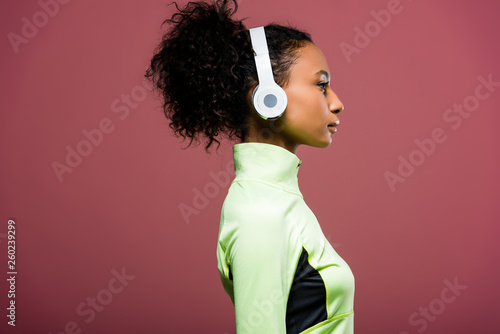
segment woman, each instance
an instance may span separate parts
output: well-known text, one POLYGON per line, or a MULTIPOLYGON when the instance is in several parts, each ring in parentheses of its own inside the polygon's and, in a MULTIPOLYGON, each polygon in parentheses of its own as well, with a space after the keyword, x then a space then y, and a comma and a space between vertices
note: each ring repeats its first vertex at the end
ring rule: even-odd
MULTIPOLYGON (((339 256, 326 239, 315 216, 305 203, 298 186, 297 172, 301 161, 295 153, 301 144, 317 147, 328 147, 339 123, 338 114, 344 107, 329 84, 330 71, 323 53, 312 41, 310 35, 296 29, 274 24, 248 31, 241 21, 231 19, 238 6, 234 0, 218 0, 214 3, 192 2, 177 11, 167 22, 172 25, 157 49, 145 76, 152 80, 164 99, 164 111, 176 133, 191 142, 206 138, 206 150, 223 135, 241 141, 233 146, 235 175, 222 208, 217 247, 218 268, 223 286, 235 307, 237 333, 353 333, 354 278, 348 266, 339 256), (258 61, 261 51, 257 50, 256 31, 262 32, 270 59, 272 71, 270 75, 286 94, 284 112, 269 118, 253 98, 254 90, 265 75, 258 61)), ((280 95, 266 101, 270 108, 279 103, 280 95)))

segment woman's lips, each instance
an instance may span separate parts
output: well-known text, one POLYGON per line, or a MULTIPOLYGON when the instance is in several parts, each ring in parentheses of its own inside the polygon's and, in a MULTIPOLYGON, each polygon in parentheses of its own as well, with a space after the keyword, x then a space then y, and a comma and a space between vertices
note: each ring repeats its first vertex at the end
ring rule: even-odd
POLYGON ((336 128, 339 124, 340 123, 338 119, 337 121, 336 121, 332 123, 328 124, 328 126, 327 126, 330 132, 333 133, 337 132, 337 129, 336 128))
POLYGON ((337 132, 336 125, 328 125, 328 128, 331 133, 335 133, 337 132))

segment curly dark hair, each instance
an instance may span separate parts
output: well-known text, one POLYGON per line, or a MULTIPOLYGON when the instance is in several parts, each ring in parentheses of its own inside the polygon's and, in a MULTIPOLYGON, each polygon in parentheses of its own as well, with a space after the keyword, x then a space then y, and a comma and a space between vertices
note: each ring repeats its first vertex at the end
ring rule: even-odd
MULTIPOLYGON (((183 10, 174 2, 177 12, 163 22, 171 24, 170 29, 163 35, 161 43, 157 47, 145 75, 153 84, 153 88, 161 94, 164 100, 163 111, 176 135, 190 139, 188 147, 194 142, 199 142, 200 135, 207 138, 206 152, 214 141, 220 146, 218 136, 224 134, 230 139, 236 137, 243 141, 247 132, 248 122, 251 109, 247 102, 247 94, 258 82, 253 50, 248 29, 243 24, 243 20, 231 19, 238 7, 236 0, 216 0, 212 3, 200 2, 189 2, 183 10)), ((295 28, 274 24, 270 24, 264 27, 275 80, 279 86, 287 87, 290 68, 297 59, 296 51, 307 43, 312 43, 311 35, 295 28)))

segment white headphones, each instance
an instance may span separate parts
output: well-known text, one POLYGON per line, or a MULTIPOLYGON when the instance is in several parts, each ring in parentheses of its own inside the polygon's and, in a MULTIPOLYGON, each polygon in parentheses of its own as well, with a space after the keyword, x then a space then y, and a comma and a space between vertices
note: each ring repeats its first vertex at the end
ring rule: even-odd
POLYGON ((274 80, 264 28, 263 26, 249 29, 252 45, 255 52, 255 60, 259 83, 253 92, 252 101, 255 108, 259 115, 264 119, 275 119, 280 117, 283 113, 287 105, 287 97, 285 92, 274 80))

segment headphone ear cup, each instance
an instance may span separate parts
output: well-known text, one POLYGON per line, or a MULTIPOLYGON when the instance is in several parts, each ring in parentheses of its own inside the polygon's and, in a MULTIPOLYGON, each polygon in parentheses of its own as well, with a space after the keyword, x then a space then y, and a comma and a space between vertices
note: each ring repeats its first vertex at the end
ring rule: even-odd
POLYGON ((285 92, 281 87, 276 84, 261 87, 257 85, 253 92, 252 99, 253 104, 256 110, 262 118, 267 119, 275 119, 281 116, 284 112, 286 108, 287 104, 287 96, 285 92))

